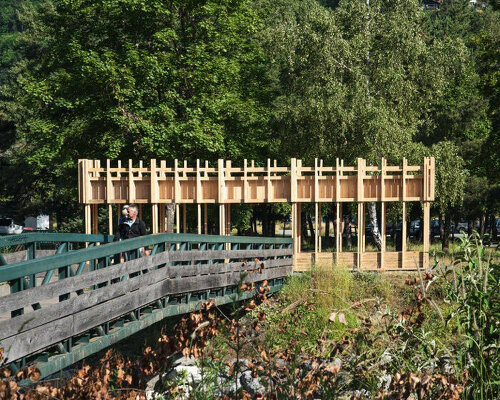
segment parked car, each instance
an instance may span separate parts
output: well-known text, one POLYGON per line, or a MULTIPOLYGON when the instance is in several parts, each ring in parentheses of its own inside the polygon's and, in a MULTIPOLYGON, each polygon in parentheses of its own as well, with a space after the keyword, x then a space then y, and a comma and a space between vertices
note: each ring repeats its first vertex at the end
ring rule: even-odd
POLYGON ((19 234, 23 232, 23 226, 22 226, 15 224, 12 218, 2 217, 0 217, 0 235, 2 235, 19 234))
POLYGON ((463 231, 467 233, 468 231, 468 222, 466 221, 461 221, 457 223, 456 228, 456 233, 460 233, 463 231))
POLYGON ((410 236, 417 237, 420 235, 421 225, 421 220, 419 219, 413 221, 411 221, 410 224, 409 232, 410 236))

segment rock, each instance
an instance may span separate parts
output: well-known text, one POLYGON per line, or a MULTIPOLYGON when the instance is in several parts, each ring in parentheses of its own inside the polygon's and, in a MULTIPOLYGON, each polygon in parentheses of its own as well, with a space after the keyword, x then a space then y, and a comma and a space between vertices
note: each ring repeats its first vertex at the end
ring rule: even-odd
POLYGON ((256 396, 261 395, 265 393, 265 388, 260 382, 259 378, 253 378, 251 371, 247 370, 242 373, 240 377, 240 382, 242 387, 252 396, 256 396))
POLYGON ((173 365, 173 367, 176 367, 180 365, 183 366, 196 366, 197 360, 194 356, 187 357, 183 356, 179 356, 178 358, 174 360, 173 365))
POLYGON ((176 380, 181 379, 186 383, 198 382, 202 379, 200 369, 195 365, 178 365, 173 368, 173 370, 167 374, 166 379, 172 380, 176 380))
POLYGON ((378 388, 386 392, 389 390, 390 385, 392 381, 392 377, 390 375, 386 374, 379 376, 378 388))

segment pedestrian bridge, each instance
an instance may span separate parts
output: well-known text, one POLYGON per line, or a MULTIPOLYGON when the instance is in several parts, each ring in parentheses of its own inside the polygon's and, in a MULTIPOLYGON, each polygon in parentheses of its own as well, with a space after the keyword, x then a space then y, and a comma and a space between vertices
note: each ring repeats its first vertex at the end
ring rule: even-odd
POLYGON ((43 378, 87 357, 167 317, 195 311, 205 301, 212 299, 219 305, 251 297, 252 293, 237 291, 240 282, 255 283, 267 280, 272 292, 279 290, 286 276, 292 273, 293 245, 291 238, 273 238, 161 233, 118 242, 108 235, 41 233, 30 233, 0 238, 0 350, 3 349, 3 364, 8 364, 13 371, 29 364, 36 364, 43 378))

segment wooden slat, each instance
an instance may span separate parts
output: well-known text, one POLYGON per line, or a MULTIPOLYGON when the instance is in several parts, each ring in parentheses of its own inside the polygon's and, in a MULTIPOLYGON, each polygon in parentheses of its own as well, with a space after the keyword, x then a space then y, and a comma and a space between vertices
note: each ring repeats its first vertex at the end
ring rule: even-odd
MULTIPOLYGON (((127 293, 134 290, 140 289, 166 278, 173 279, 210 275, 230 274, 235 272, 252 271, 256 269, 255 263, 249 263, 211 264, 183 266, 172 266, 150 271, 141 279, 135 277, 101 288, 89 291, 77 297, 47 306, 40 309, 9 320, 0 321, 0 340, 37 327, 60 318, 66 315, 78 312, 127 293)), ((263 270, 268 270, 279 267, 292 265, 292 259, 265 260, 263 270)), ((102 278, 98 279, 95 271, 86 275, 94 275, 93 284, 103 283, 102 278)), ((68 288, 59 285, 56 295, 69 292, 68 288)), ((74 291, 87 286, 80 283, 74 291)))
MULTIPOLYGON (((82 333, 94 327, 127 314, 134 310, 152 303, 167 295, 203 291, 216 288, 235 285, 240 281, 240 272, 184 278, 172 280, 167 278, 149 285, 141 285, 142 290, 134 290, 125 295, 114 298, 82 311, 59 319, 25 332, 7 338, 2 341, 5 351, 4 355, 10 362, 48 347, 65 339, 82 333)), ((262 274, 250 274, 245 278, 245 282, 253 282, 285 276, 291 272, 291 265, 269 269, 264 269, 262 274)), ((141 281, 148 282, 151 278, 151 274, 146 274, 137 278, 141 281)), ((133 287, 132 280, 124 282, 133 287)), ((113 290, 113 285, 108 288, 113 290)), ((158 273, 163 271, 157 269, 158 273)))
POLYGON ((291 256, 294 249, 257 250, 223 250, 211 251, 213 250, 201 251, 197 250, 187 251, 163 252, 158 254, 129 261, 102 269, 82 274, 82 275, 68 278, 41 286, 0 297, 0 314, 8 312, 15 309, 28 306, 37 302, 49 299, 59 295, 71 292, 122 276, 143 270, 152 268, 157 265, 164 264, 175 261, 188 261, 193 262, 203 260, 232 259, 255 258, 264 258, 272 256, 291 256))

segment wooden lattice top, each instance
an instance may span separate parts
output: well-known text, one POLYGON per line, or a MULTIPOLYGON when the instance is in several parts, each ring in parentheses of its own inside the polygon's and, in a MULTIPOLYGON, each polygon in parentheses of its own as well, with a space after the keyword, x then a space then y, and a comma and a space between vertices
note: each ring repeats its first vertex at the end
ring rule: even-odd
POLYGON ((359 158, 356 166, 344 166, 343 160, 337 160, 335 166, 323 166, 323 160, 315 160, 315 166, 302 166, 302 160, 292 158, 290 166, 279 167, 275 161, 268 160, 266 167, 256 167, 254 161, 249 162, 245 159, 242 167, 233 167, 231 161, 219 159, 216 167, 210 167, 207 161, 202 165, 198 159, 195 166, 189 166, 185 160, 181 167, 176 159, 172 168, 167 166, 166 161, 151 160, 148 167, 141 160, 137 167, 130 159, 126 167, 119 160, 113 168, 109 159, 102 167, 100 160, 79 160, 79 201, 86 204, 153 203, 252 203, 279 202, 313 202, 434 201, 435 158, 425 157, 421 166, 409 166, 404 158, 401 166, 388 166, 384 158, 380 166, 366 166, 366 160, 359 158))

